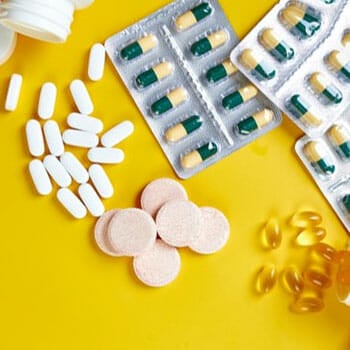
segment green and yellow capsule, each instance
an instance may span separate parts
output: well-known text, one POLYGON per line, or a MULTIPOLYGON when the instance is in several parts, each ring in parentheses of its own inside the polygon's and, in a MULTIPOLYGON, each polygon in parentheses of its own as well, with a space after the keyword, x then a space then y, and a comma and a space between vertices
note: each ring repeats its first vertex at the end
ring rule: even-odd
POLYGON ((213 83, 217 82, 237 72, 237 69, 230 60, 231 59, 226 59, 220 64, 209 69, 206 74, 206 78, 208 82, 213 83))
POLYGON ((295 53, 293 48, 288 45, 285 41, 281 39, 277 33, 271 28, 267 28, 261 33, 260 38, 260 42, 268 52, 278 60, 278 61, 282 62, 293 59, 295 53))
POLYGON ((307 158, 310 162, 311 165, 316 171, 325 175, 330 175, 334 173, 336 169, 326 148, 322 143, 315 141, 309 141, 304 147, 304 153, 307 158))
POLYGON ((223 98, 222 104, 225 109, 230 110, 239 106, 240 105, 253 98, 258 94, 258 90, 252 85, 250 84, 230 94, 223 98))
POLYGON ((176 18, 175 23, 177 30, 182 31, 187 29, 194 25, 203 19, 207 17, 212 13, 212 9, 210 5, 209 4, 205 2, 197 6, 176 18))
POLYGON ((347 80, 350 80, 350 58, 346 56, 342 53, 336 50, 333 50, 328 57, 328 62, 333 69, 341 76, 347 80))
POLYGON ((194 56, 200 56, 226 43, 228 39, 228 35, 226 31, 224 30, 219 30, 196 42, 191 46, 191 51, 194 56))
POLYGON ((312 108, 311 107, 301 96, 297 94, 298 95, 293 95, 291 99, 290 100, 289 108, 290 110, 297 119, 308 125, 316 127, 322 124, 322 119, 321 119, 312 112, 312 108))
POLYGON ((332 103, 337 104, 341 102, 343 98, 343 96, 340 90, 333 84, 328 80, 326 76, 321 73, 317 72, 311 75, 309 79, 310 84, 314 91, 318 94, 322 95, 327 101, 332 103))
POLYGON ((144 72, 137 76, 136 81, 137 86, 141 88, 143 88, 147 87, 152 84, 165 78, 172 74, 174 70, 174 66, 169 62, 163 62, 158 64, 152 68, 144 72))
POLYGON ((141 38, 127 46, 121 50, 121 56, 123 59, 128 61, 140 56, 145 53, 151 50, 158 45, 158 41, 155 35, 154 34, 150 34, 146 36, 141 38))
POLYGON ((272 122, 274 115, 273 111, 272 111, 268 109, 263 109, 265 110, 260 111, 249 117, 239 122, 237 126, 238 130, 241 135, 248 135, 257 130, 262 128, 271 122, 272 122))
POLYGON ((261 80, 269 80, 274 78, 276 74, 276 72, 274 68, 264 60, 263 59, 259 54, 251 49, 245 49, 242 53, 240 59, 243 65, 248 69, 261 80))
POLYGON ((348 129, 344 126, 342 125, 334 125, 327 133, 329 138, 334 146, 335 146, 338 154, 342 157, 347 159, 350 158, 350 133, 348 129))
POLYGON ((304 38, 312 37, 321 27, 321 23, 320 19, 314 12, 311 8, 303 7, 293 4, 291 4, 281 11, 281 16, 284 22, 287 26, 291 33, 297 36, 304 38))
POLYGON ((188 135, 192 133, 201 127, 203 122, 202 121, 200 117, 200 116, 195 115, 190 117, 176 125, 168 129, 165 134, 165 137, 168 142, 176 142, 182 139, 188 135))
POLYGON ((343 196, 341 201, 343 206, 345 210, 348 215, 350 214, 350 194, 345 194, 347 195, 343 196))
POLYGON ((350 32, 348 29, 344 34, 342 38, 342 45, 346 47, 346 46, 350 45, 350 32))
POLYGON ((168 94, 152 104, 151 108, 152 112, 156 115, 160 115, 168 111, 182 103, 187 99, 187 92, 184 88, 180 87, 177 88, 169 92, 168 94))
POLYGON ((185 169, 189 169, 193 168, 197 166, 206 160, 213 156, 218 152, 218 148, 216 144, 213 142, 209 142, 184 156, 181 161, 182 167, 185 169))

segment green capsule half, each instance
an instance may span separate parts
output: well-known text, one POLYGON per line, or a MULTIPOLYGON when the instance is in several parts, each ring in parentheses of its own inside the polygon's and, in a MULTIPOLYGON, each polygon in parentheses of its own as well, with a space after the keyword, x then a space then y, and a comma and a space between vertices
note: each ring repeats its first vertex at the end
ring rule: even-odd
POLYGON ((136 83, 138 87, 143 88, 147 87, 158 81, 159 81, 170 75, 171 75, 174 70, 174 68, 172 64, 168 62, 163 62, 158 64, 152 68, 142 73, 136 77, 136 83))
POLYGON ((174 108, 185 101, 187 98, 187 92, 184 88, 180 87, 171 91, 165 96, 153 103, 151 107, 152 112, 156 115, 160 115, 174 108))
POLYGON ((317 94, 321 94, 328 102, 336 104, 340 103, 343 99, 343 96, 340 90, 327 79, 328 78, 321 73, 317 72, 311 75, 309 80, 310 84, 313 89, 317 94))
POLYGON ((218 146, 213 142, 209 142, 184 156, 181 160, 182 167, 185 169, 189 169, 193 168, 197 166, 206 160, 215 155, 218 151, 218 146))
POLYGON ((176 142, 182 139, 188 135, 191 134, 202 126, 202 120, 199 116, 195 115, 186 119, 180 123, 168 129, 165 134, 165 137, 168 142, 176 142))
POLYGON ((350 194, 346 194, 342 199, 342 203, 347 213, 350 214, 350 194))
POLYGON ((326 4, 332 4, 337 0, 324 0, 322 1, 326 4))
POLYGON ((342 125, 333 125, 335 126, 331 127, 327 134, 330 140, 335 147, 337 152, 342 158, 349 159, 350 157, 350 135, 349 130, 342 125))
POLYGON ((229 58, 220 64, 216 66, 209 69, 206 74, 206 78, 208 82, 213 83, 217 82, 237 72, 237 68, 233 65, 229 58))
POLYGON ((315 141, 310 141, 305 145, 304 149, 304 153, 310 162, 311 166, 317 171, 325 175, 330 175, 334 173, 336 168, 332 161, 328 152, 326 148, 322 143, 315 141))
POLYGON ((240 134, 245 136, 250 134, 255 131, 262 128, 268 124, 273 121, 274 114, 271 110, 267 109, 265 109, 259 112, 258 112, 253 115, 248 117, 241 121, 237 124, 238 131, 240 134))
POLYGON ((133 59, 149 51, 158 45, 158 41, 155 35, 151 34, 150 34, 146 36, 142 38, 141 38, 127 46, 121 50, 121 56, 123 59, 128 61, 133 59))
POLYGON ((252 85, 250 84, 230 94, 223 98, 222 104, 224 108, 230 110, 239 106, 240 105, 253 98, 258 94, 258 90, 252 85))
POLYGON ((206 53, 224 44, 225 44, 228 39, 228 35, 225 30, 219 30, 196 42, 191 46, 191 51, 194 56, 201 56, 206 53))
POLYGON ((205 18, 211 14, 212 10, 211 6, 207 3, 203 3, 190 10, 176 18, 175 23, 176 28, 180 31, 185 30, 189 28, 201 20, 205 18))
POLYGON ((245 49, 242 53, 240 59, 243 65, 249 69, 258 79, 263 80, 270 80, 274 78, 276 74, 276 72, 274 68, 267 62, 256 52, 251 49, 245 49))
POLYGON ((308 125, 316 127, 322 124, 322 119, 321 119, 313 113, 310 104, 306 101, 298 94, 292 96, 289 103, 288 108, 295 117, 308 125))

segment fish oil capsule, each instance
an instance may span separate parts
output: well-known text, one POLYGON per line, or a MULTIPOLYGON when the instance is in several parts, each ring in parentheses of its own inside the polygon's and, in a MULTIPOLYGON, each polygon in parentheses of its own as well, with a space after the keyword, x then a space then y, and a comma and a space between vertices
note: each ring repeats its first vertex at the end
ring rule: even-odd
POLYGON ((140 56, 156 47, 158 45, 158 41, 155 35, 154 34, 150 34, 141 38, 127 46, 121 50, 121 56, 123 59, 128 61, 140 56))
POLYGON ((286 25, 292 34, 302 38, 306 38, 311 37, 320 29, 321 25, 321 21, 317 16, 312 9, 305 6, 301 7, 294 4, 291 4, 281 11, 281 16, 282 20, 286 25))
POLYGON ((318 291, 307 289, 309 290, 306 290, 302 291, 302 293, 298 295, 294 303, 292 304, 291 309, 294 312, 303 314, 308 313, 318 312, 322 310, 325 306, 322 296, 323 295, 320 295, 318 291))
POLYGON ((256 52, 251 49, 245 49, 242 53, 240 59, 243 65, 248 69, 256 76, 261 80, 270 80, 274 78, 276 74, 275 69, 267 62, 256 52))
POLYGON ((261 111, 254 114, 239 122, 237 126, 238 130, 238 132, 242 135, 248 135, 255 131, 264 127, 272 121, 274 116, 273 111, 272 111, 268 109, 265 109, 261 111))
POLYGON ((206 76, 207 81, 211 83, 215 83, 237 72, 237 69, 230 60, 231 59, 226 59, 220 64, 211 68, 207 71, 206 76))
POLYGON ((334 50, 329 54, 328 58, 328 62, 331 67, 343 78, 348 81, 350 80, 350 58, 348 57, 344 54, 336 50, 334 50))
POLYGON ((144 88, 149 86, 158 81, 160 81, 165 78, 169 76, 173 73, 174 69, 174 67, 172 63, 168 62, 161 62, 150 69, 138 75, 136 79, 136 85, 140 88, 144 88))
POLYGON ((311 246, 321 241, 326 235, 326 231, 324 228, 320 227, 309 227, 305 228, 297 235, 296 240, 296 244, 300 246, 306 247, 307 246, 311 246))
POLYGON ((315 255, 315 256, 320 258, 328 263, 335 263, 337 262, 336 257, 337 259, 337 252, 333 247, 328 244, 320 242, 313 245, 311 249, 311 254, 315 255))
POLYGON ((309 103, 304 100, 299 94, 297 94, 292 96, 290 100, 288 108, 293 114, 296 118, 306 124, 311 126, 316 127, 322 124, 322 119, 319 117, 313 112, 311 107, 309 103))
POLYGON ((267 264, 260 269, 257 276, 255 288, 258 294, 268 294, 275 285, 277 280, 277 270, 275 265, 273 264, 267 264))
POLYGON ((201 56, 206 53, 226 43, 228 39, 228 35, 226 31, 224 30, 220 30, 218 31, 213 33, 208 35, 208 36, 199 40, 192 45, 190 50, 194 56, 201 56))
POLYGON ((304 152, 306 156, 310 162, 312 167, 318 172, 325 175, 330 175, 334 173, 336 168, 334 164, 326 147, 322 143, 315 141, 310 141, 304 148, 304 152))
POLYGON ((224 108, 229 110, 235 108, 253 98, 258 94, 258 90, 252 85, 250 84, 230 94, 223 98, 222 103, 222 104, 224 108))
POLYGON ((168 129, 165 133, 165 137, 168 142, 176 142, 182 139, 188 135, 192 133, 201 127, 203 122, 200 116, 195 115, 188 118, 174 126, 168 129))
POLYGON ((303 276, 305 280, 305 282, 309 283, 309 284, 321 289, 325 289, 330 287, 332 283, 329 273, 324 266, 318 265, 311 265, 306 268, 303 274, 303 276))
POLYGON ((346 31, 343 36, 342 41, 342 45, 344 46, 348 46, 350 43, 350 31, 346 31))
POLYGON ((291 220, 291 225, 298 228, 302 228, 315 227, 321 224, 322 220, 322 216, 319 214, 313 211, 298 211, 298 212, 294 214, 291 220))
POLYGON ((269 53, 279 61, 281 62, 285 61, 290 60, 294 57, 295 53, 293 48, 288 45, 285 41, 281 39, 277 33, 271 28, 266 28, 261 34, 260 38, 260 42, 269 53))
POLYGON ((280 227, 277 220, 273 218, 268 221, 265 225, 262 232, 262 243, 264 247, 270 249, 274 249, 278 248, 281 244, 282 238, 280 227))
POLYGON ((206 160, 214 156, 218 151, 218 147, 214 142, 210 142, 206 144, 189 153, 182 157, 181 162, 183 168, 185 169, 189 169, 193 168, 197 166, 206 160))
POLYGON ((210 5, 209 4, 204 2, 176 18, 175 23, 177 30, 181 31, 185 30, 189 28, 203 19, 207 17, 212 13, 212 9, 210 5))
POLYGON ((156 115, 160 115, 174 108, 185 101, 186 100, 188 95, 186 90, 184 88, 180 87, 171 91, 165 96, 153 103, 151 107, 152 112, 156 115))
POLYGON ((303 278, 297 267, 293 265, 289 265, 291 266, 286 267, 283 272, 282 275, 282 279, 281 279, 283 286, 289 293, 297 295, 301 293, 304 287, 304 283, 303 278))
POLYGON ((310 77, 309 82, 312 88, 315 92, 323 97, 325 101, 336 104, 340 103, 343 99, 343 96, 340 90, 326 78, 326 76, 321 73, 317 72, 313 73, 310 77))
POLYGON ((350 133, 348 129, 343 125, 334 125, 327 133, 328 136, 330 140, 335 147, 337 152, 341 157, 346 159, 350 158, 350 133))

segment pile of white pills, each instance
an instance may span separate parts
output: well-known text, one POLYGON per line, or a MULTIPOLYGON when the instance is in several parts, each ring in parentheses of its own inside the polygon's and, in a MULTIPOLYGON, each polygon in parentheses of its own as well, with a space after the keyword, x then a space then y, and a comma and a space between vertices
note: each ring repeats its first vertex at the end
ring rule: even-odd
POLYGON ((198 207, 188 200, 187 194, 182 185, 171 179, 162 178, 151 182, 146 186, 141 195, 141 208, 115 209, 108 211, 97 220, 94 233, 96 244, 105 254, 115 257, 128 256, 133 258, 133 268, 138 279, 146 285, 153 287, 162 287, 172 282, 179 275, 181 264, 178 248, 187 247, 200 254, 214 254, 224 247, 229 238, 230 228, 228 220, 219 210, 209 207, 198 207))

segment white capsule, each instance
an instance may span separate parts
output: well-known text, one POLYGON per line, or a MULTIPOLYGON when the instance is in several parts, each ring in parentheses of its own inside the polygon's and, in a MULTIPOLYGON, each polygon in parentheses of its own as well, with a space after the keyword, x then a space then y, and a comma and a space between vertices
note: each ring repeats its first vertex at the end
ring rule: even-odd
POLYGON ((44 140, 42 131, 40 123, 36 120, 32 119, 26 123, 26 135, 28 147, 30 154, 35 157, 38 157, 44 154, 45 150, 44 140))
POLYGON ((92 182, 95 188, 101 197, 105 199, 112 197, 114 193, 114 189, 112 184, 108 176, 102 166, 97 164, 94 164, 90 166, 89 170, 89 174, 92 182))
POLYGON ((128 137, 134 132, 134 126, 132 122, 130 121, 124 121, 106 132, 101 138, 101 142, 103 146, 108 147, 112 147, 116 145, 127 138, 128 137))
POLYGON ((77 130, 67 129, 69 130, 64 131, 63 136, 63 140, 65 144, 73 146, 85 148, 89 148, 96 147, 99 141, 99 139, 97 135, 88 132, 77 130))
POLYGON ((42 85, 39 98, 38 109, 38 114, 40 118, 44 119, 48 119, 52 117, 54 113, 57 95, 57 90, 56 85, 50 82, 47 82, 42 85))
POLYGON ((51 155, 47 155, 44 159, 43 163, 47 171, 54 181, 61 187, 67 187, 71 185, 72 180, 70 176, 58 159, 55 156, 51 155))
POLYGON ((117 164, 123 162, 123 161, 125 157, 124 153, 122 150, 113 148, 109 148, 97 147, 98 148, 93 148, 88 151, 88 159, 92 162, 106 164, 117 164))
POLYGON ((50 153, 55 156, 59 156, 63 154, 64 152, 64 146, 59 126, 57 122, 52 120, 46 121, 43 127, 45 137, 50 153))
POLYGON ((87 210, 83 203, 81 201, 72 191, 66 188, 62 188, 58 190, 57 194, 57 198, 59 201, 71 215, 77 219, 81 219, 85 217, 87 214, 87 210))
POLYGON ((89 78, 93 81, 98 81, 102 79, 104 73, 105 59, 106 52, 104 47, 102 44, 98 43, 92 46, 90 50, 89 60, 88 67, 88 74, 89 78))
POLYGON ((81 184, 87 182, 89 179, 89 175, 86 169, 85 168, 77 158, 73 154, 69 152, 65 152, 65 153, 61 155, 60 160, 62 164, 66 170, 77 183, 81 184))
POLYGON ((94 107, 91 98, 87 89, 85 85, 82 81, 77 79, 77 80, 72 81, 70 85, 70 90, 74 101, 80 113, 90 115, 93 111, 94 107))
POLYGON ((17 107, 20 95, 23 79, 22 75, 16 74, 12 74, 9 84, 5 103, 5 110, 10 111, 15 111, 17 107))
POLYGON ((35 187, 37 191, 40 195, 47 195, 51 193, 52 189, 52 185, 50 179, 46 170, 43 164, 40 160, 37 159, 33 160, 29 163, 29 170, 35 187))
POLYGON ((86 183, 81 185, 80 185, 78 190, 80 197, 90 213, 95 217, 97 217, 101 216, 104 212, 105 211, 104 206, 101 200, 94 189, 90 184, 86 183))
POLYGON ((85 131, 96 134, 100 133, 103 129, 103 124, 101 120, 94 117, 85 115, 83 114, 75 113, 71 113, 67 118, 67 122, 70 127, 80 130, 85 131))

